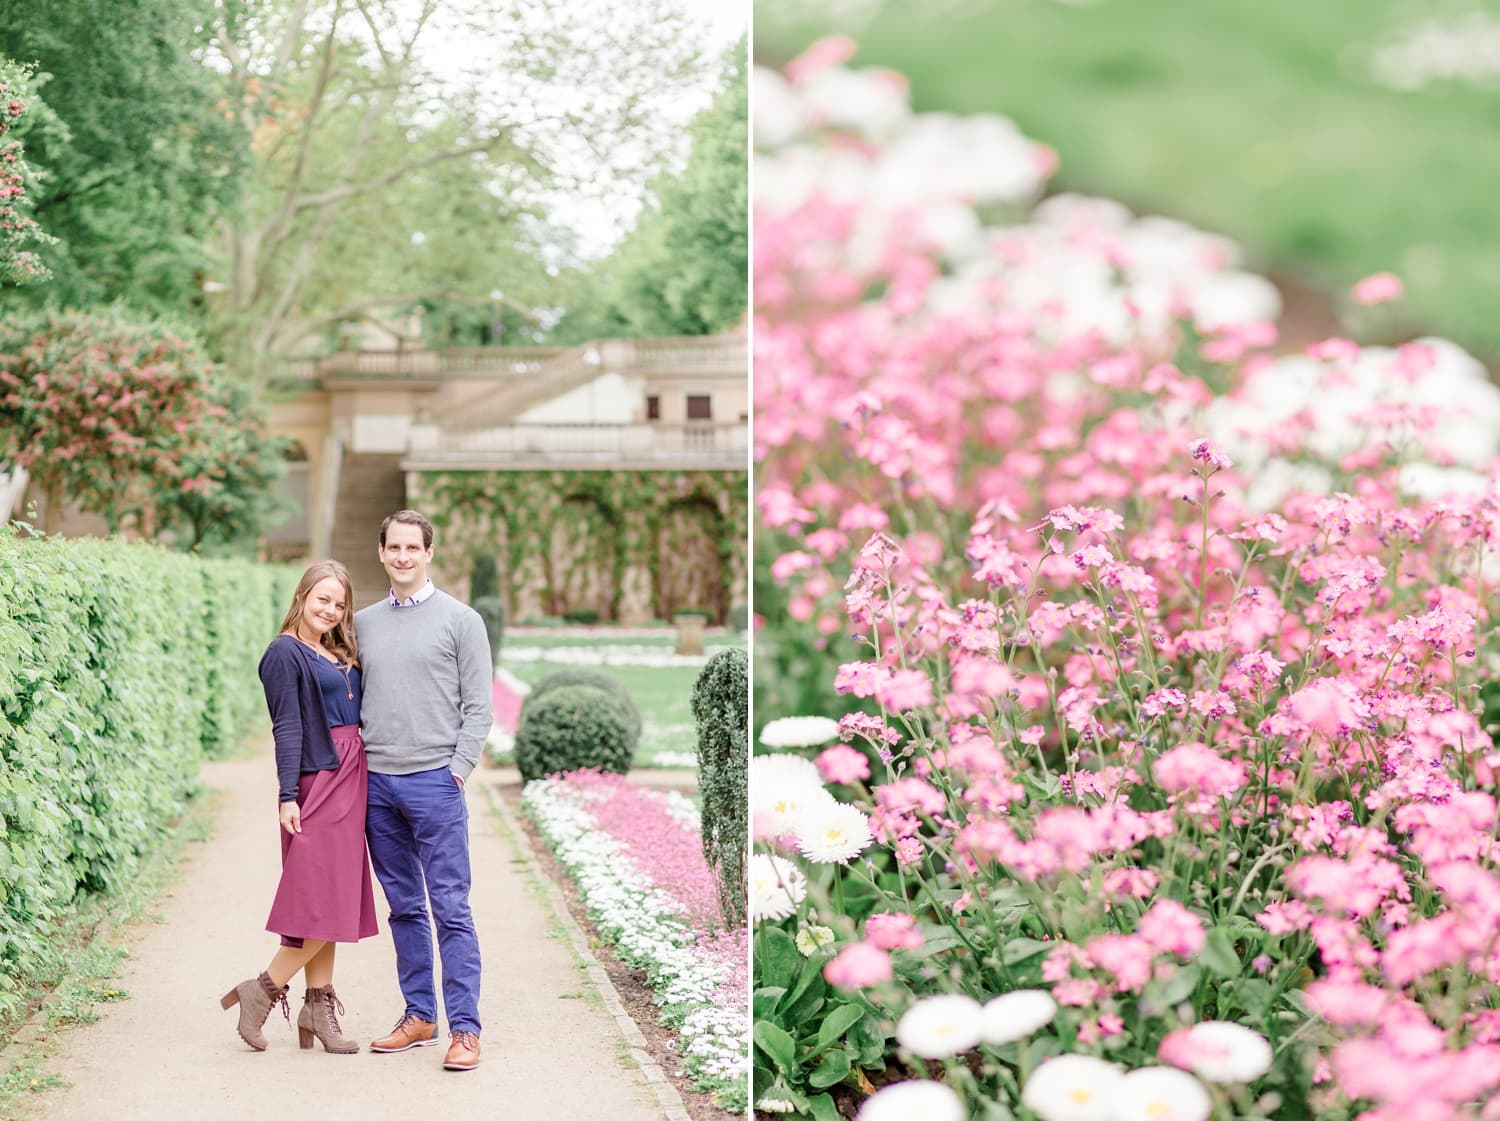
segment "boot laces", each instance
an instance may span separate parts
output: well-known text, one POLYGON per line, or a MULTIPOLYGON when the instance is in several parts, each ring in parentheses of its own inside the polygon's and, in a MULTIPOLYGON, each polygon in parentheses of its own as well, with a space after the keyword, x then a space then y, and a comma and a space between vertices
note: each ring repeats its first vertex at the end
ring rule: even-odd
POLYGON ((460 1029, 452 1032, 452 1036, 455 1041, 461 1043, 468 1048, 472 1050, 478 1050, 478 1037, 476 1033, 466 1030, 460 1029))
POLYGON ((331 1027, 334 1033, 342 1034, 341 1027, 337 1018, 338 1014, 345 1014, 346 1010, 339 999, 330 987, 320 994, 331 1027))

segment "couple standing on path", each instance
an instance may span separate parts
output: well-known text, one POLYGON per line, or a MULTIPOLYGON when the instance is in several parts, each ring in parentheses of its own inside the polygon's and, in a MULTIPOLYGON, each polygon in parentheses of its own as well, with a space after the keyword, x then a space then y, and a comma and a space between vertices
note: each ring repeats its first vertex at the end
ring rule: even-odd
POLYGON ((369 1045, 374 1052, 393 1053, 439 1042, 429 899, 437 930, 450 1043, 443 1065, 447 1070, 473 1070, 479 1063, 480 952, 469 903, 471 877, 464 787, 490 730, 493 670, 487 636, 478 613, 434 587, 427 573, 433 554, 433 527, 421 514, 405 509, 387 517, 380 528, 379 556, 391 583, 388 597, 354 614, 349 571, 337 561, 318 562, 303 573, 280 631, 264 653, 259 670, 272 720, 280 794, 282 873, 266 929, 281 936, 281 945, 260 976, 242 982, 222 998, 224 1009, 239 1004, 238 1033, 257 1052, 268 1046, 261 1027, 277 1003, 289 1021, 288 984, 300 969, 308 982, 297 1024, 301 1048, 310 1048, 315 1038, 331 1053, 354 1054, 360 1046, 342 1035, 337 1016, 343 1009, 332 985, 335 945, 376 935, 371 863, 390 905, 390 923, 405 1008, 393 1031, 369 1045))

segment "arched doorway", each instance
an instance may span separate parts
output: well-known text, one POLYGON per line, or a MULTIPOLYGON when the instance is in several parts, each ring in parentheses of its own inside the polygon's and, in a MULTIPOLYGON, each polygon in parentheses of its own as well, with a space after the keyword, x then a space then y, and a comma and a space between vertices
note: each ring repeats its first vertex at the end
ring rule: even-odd
POLYGON ((683 609, 697 608, 710 610, 713 622, 723 623, 726 609, 721 548, 723 541, 724 519, 716 504, 706 497, 696 495, 671 503, 663 514, 656 548, 658 561, 658 610, 665 620, 683 609))
POLYGON ((599 620, 612 620, 616 612, 619 521, 616 513, 591 496, 576 495, 567 499, 557 509, 551 525, 547 563, 548 614, 562 616, 570 612, 595 611, 599 620))

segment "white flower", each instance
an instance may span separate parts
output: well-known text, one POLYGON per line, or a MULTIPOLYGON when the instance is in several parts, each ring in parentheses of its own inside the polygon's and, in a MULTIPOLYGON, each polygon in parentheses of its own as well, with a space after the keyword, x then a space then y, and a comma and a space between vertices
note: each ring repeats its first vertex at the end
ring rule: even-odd
POLYGON ((965 1121, 968 1113, 958 1095, 945 1084, 927 1081, 907 1081, 888 1085, 867 1099, 858 1111, 857 1121, 965 1121))
MULTIPOLYGON (((905 84, 890 72, 875 70, 853 70, 837 67, 822 70, 798 88, 805 116, 814 122, 835 128, 848 128, 875 139, 891 136, 911 120, 905 84)), ((757 103, 756 111, 757 123, 761 115, 761 106, 757 103)))
POLYGON ((821 746, 839 738, 840 732, 838 721, 820 716, 797 716, 777 719, 770 722, 762 730, 760 742, 764 746, 778 749, 812 747, 821 746))
POLYGON ((791 1100, 775 1096, 777 1091, 773 1090, 754 1104, 756 1110, 769 1113, 790 1113, 796 1111, 796 1106, 791 1100))
POLYGON ((801 813, 796 828, 799 849, 806 858, 816 863, 847 863, 867 847, 873 839, 866 816, 855 807, 836 801, 829 796, 825 804, 815 804, 801 813))
POLYGON ((805 956, 811 956, 818 949, 833 942, 836 937, 835 933, 832 929, 825 926, 813 924, 805 924, 800 926, 795 938, 795 944, 798 950, 805 956))
POLYGON ((1206 1121, 1212 1109, 1212 1101, 1205 1087, 1192 1075, 1172 1068, 1156 1066, 1134 1070, 1125 1075, 1114 1092, 1114 1121, 1206 1121))
POLYGON ((751 814, 758 819, 757 828, 773 836, 796 831, 806 811, 815 807, 838 804, 824 787, 815 765, 810 761, 794 755, 758 755, 750 762, 751 814))
POLYGON ((1209 275, 1199 280, 1188 298, 1195 324, 1200 331, 1210 332, 1229 327, 1276 320, 1282 313, 1282 300, 1279 292, 1271 282, 1255 274, 1231 271, 1209 275))
POLYGON ((981 1040, 982 1011, 978 1002, 964 994, 944 994, 920 1000, 904 1013, 897 1026, 896 1037, 901 1046, 926 1059, 947 1058, 976 1046, 981 1040))
POLYGON ((1265 1074, 1272 1064, 1272 1050, 1267 1040, 1255 1031, 1235 1023, 1223 1021, 1206 1021, 1193 1025, 1187 1032, 1191 1044, 1194 1072, 1207 1081, 1225 1083, 1247 1083, 1265 1074))
POLYGON ((1032 1073, 1023 1090, 1021 1102, 1045 1121, 1112 1121, 1116 1094, 1122 1078, 1119 1068, 1101 1059, 1079 1054, 1064 1054, 1047 1060, 1032 1073))
POLYGON ((994 1045, 1001 1045, 1029 1037, 1053 1019, 1057 1006, 1050 994, 1043 990, 1027 989, 1007 993, 988 1001, 983 1008, 982 1036, 985 1042, 994 1045))
POLYGON ((778 856, 758 853, 752 855, 749 882, 749 897, 752 922, 757 923, 768 919, 775 922, 791 915, 806 895, 806 880, 800 869, 791 861, 778 856))

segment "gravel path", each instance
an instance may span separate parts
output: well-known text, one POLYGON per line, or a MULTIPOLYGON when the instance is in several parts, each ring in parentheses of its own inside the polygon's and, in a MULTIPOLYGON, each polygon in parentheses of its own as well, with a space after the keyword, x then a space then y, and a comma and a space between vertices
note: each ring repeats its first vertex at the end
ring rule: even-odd
MULTIPOLYGON (((219 997, 235 983, 261 970, 277 942, 263 927, 279 869, 272 765, 267 742, 248 760, 206 764, 202 777, 219 797, 213 838, 191 849, 171 892, 158 909, 164 921, 135 931, 130 961, 120 981, 132 999, 104 1007, 101 1022, 60 1034, 49 1069, 73 1084, 30 1102, 29 1121, 172 1121, 210 1117, 220 1121, 252 1121, 304 1116, 333 1121, 405 1116, 628 1121, 659 1121, 668 1115, 652 1082, 632 1058, 632 1050, 547 900, 538 893, 529 855, 492 810, 486 785, 502 777, 491 771, 476 772, 469 798, 475 889, 471 897, 485 961, 481 1014, 485 1025, 481 1067, 472 1073, 445 1072, 441 1066, 445 1045, 384 1056, 367 1051, 368 1041, 389 1029, 402 1011, 382 896, 376 884, 379 936, 341 948, 334 982, 347 1011, 341 1023, 363 1051, 347 1057, 298 1050, 296 1034, 276 1010, 266 1028, 270 1049, 254 1054, 235 1036, 233 1013, 220 1010, 219 997)), ((291 985, 294 1021, 304 985, 300 975, 291 985)))

